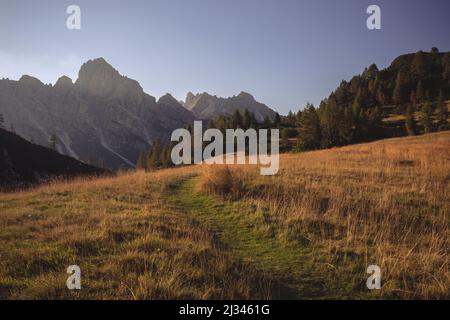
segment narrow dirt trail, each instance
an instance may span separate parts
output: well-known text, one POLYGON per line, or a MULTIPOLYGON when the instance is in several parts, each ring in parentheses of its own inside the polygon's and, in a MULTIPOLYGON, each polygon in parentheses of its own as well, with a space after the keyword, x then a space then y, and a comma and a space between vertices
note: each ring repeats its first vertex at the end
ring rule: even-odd
POLYGON ((261 231, 261 228, 255 227, 255 220, 250 218, 254 210, 251 206, 239 202, 225 201, 206 195, 195 190, 196 178, 190 178, 169 186, 169 200, 173 209, 188 215, 204 224, 217 235, 219 246, 235 257, 254 266, 263 273, 281 284, 286 288, 286 292, 282 294, 282 298, 289 299, 341 299, 349 296, 351 288, 343 286, 317 270, 317 265, 322 263, 317 255, 307 246, 287 246, 270 230, 261 231))

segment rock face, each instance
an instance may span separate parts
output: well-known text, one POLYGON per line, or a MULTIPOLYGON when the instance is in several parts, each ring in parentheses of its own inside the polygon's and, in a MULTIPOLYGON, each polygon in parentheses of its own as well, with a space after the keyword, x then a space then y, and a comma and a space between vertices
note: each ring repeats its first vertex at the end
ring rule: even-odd
POLYGON ((83 161, 90 160, 94 163, 105 162, 108 167, 115 169, 122 167, 133 167, 141 150, 145 152, 156 139, 167 141, 172 131, 192 122, 195 118, 193 114, 184 108, 170 95, 163 96, 157 103, 155 98, 145 93, 138 82, 123 76, 103 59, 99 58, 85 63, 80 69, 78 78, 74 84, 69 77, 62 76, 53 86, 44 84, 37 79, 29 76, 24 76, 18 81, 0 80, 0 113, 5 117, 5 127, 12 130, 25 139, 47 147, 52 136, 56 137, 57 151, 83 161))
POLYGON ((194 113, 194 115, 200 119, 211 119, 216 118, 220 115, 231 116, 237 109, 242 113, 247 109, 254 114, 256 120, 262 123, 267 115, 272 121, 277 113, 265 105, 256 101, 253 96, 245 92, 241 92, 239 95, 227 98, 223 98, 210 95, 207 93, 198 94, 194 95, 193 93, 189 92, 186 97, 184 107, 194 113))
POLYGON ((50 149, 35 145, 12 133, 0 128, 0 190, 7 190, 19 187, 26 187, 33 184, 43 182, 56 177, 61 177, 68 178, 81 175, 100 175, 108 173, 108 171, 85 164, 70 157, 62 155, 50 149))

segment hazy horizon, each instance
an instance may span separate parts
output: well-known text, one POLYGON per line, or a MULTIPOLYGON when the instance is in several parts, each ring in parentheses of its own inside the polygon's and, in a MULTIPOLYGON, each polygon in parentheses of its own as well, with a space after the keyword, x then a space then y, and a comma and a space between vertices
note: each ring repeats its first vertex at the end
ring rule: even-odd
POLYGON ((446 30, 450 30, 450 21, 444 16, 450 6, 449 1, 366 1, 348 0, 337 3, 333 1, 227 1, 133 1, 125 4, 119 1, 43 1, 33 4, 22 0, 11 2, 1 0, 0 5, 0 34, 4 44, 0 47, 0 77, 17 80, 24 74, 39 78, 42 82, 54 84, 59 77, 65 75, 75 81, 80 66, 88 60, 102 57, 123 75, 138 81, 146 93, 156 97, 169 93, 179 100, 184 100, 187 92, 200 93, 204 92, 223 97, 237 95, 240 91, 250 92, 256 99, 284 115, 290 110, 297 110, 309 101, 316 105, 340 84, 343 79, 347 80, 374 62, 380 69, 388 66, 393 59, 402 54, 429 50, 436 45, 441 51, 450 51, 450 44, 446 30), (382 14, 382 30, 368 30, 366 26, 366 8, 371 4, 380 5, 382 14), (68 30, 65 25, 67 17, 66 8, 72 4, 80 5, 82 30, 68 30))

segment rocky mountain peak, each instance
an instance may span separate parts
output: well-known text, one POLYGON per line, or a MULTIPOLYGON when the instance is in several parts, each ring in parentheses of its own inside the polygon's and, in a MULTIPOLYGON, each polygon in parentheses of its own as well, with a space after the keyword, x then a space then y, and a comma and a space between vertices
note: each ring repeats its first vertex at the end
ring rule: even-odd
POLYGON ((253 101, 255 100, 253 96, 250 94, 246 92, 242 91, 241 91, 238 96, 239 98, 244 100, 253 101))
POLYGON ((19 79, 19 83, 22 85, 34 87, 39 87, 44 85, 40 80, 34 77, 28 75, 24 75, 19 79))
POLYGON ((211 96, 207 93, 206 92, 197 94, 194 95, 192 92, 188 92, 184 104, 183 104, 185 108, 189 109, 187 110, 192 110, 192 108, 194 108, 202 98, 207 98, 211 96))
POLYGON ((186 97, 185 101, 183 105, 187 108, 190 109, 194 103, 195 97, 196 97, 192 92, 188 92, 186 96, 186 97))
POLYGON ((83 64, 79 72, 79 75, 76 84, 79 89, 90 94, 106 98, 118 98, 124 101, 128 97, 133 97, 136 102, 140 101, 144 93, 142 88, 137 81, 128 78, 122 75, 115 69, 103 58, 92 59, 83 64))
POLYGON ((79 72, 79 76, 77 81, 82 83, 91 81, 93 79, 97 79, 102 80, 111 79, 109 80, 117 79, 121 77, 118 71, 113 68, 104 58, 99 58, 88 61, 82 65, 79 72))
POLYGON ((221 115, 230 116, 237 110, 244 113, 246 109, 253 113, 257 121, 262 122, 266 116, 273 120, 276 114, 276 113, 264 104, 257 101, 255 99, 252 95, 243 91, 237 95, 227 98, 218 97, 214 95, 211 95, 205 92, 200 94, 192 94, 192 92, 188 92, 184 105, 188 110, 192 111, 197 118, 204 119, 213 119, 221 115))
POLYGON ((59 89, 71 88, 73 85, 72 79, 66 76, 61 76, 57 81, 54 86, 54 88, 59 89))
POLYGON ((159 98, 158 103, 158 104, 162 105, 173 106, 180 106, 180 103, 170 94, 168 93, 163 96, 159 98))
POLYGON ((91 158, 94 163, 103 162, 113 169, 124 168, 132 168, 142 150, 148 150, 151 143, 157 139, 168 141, 172 130, 184 127, 186 123, 191 123, 195 118, 191 112, 185 109, 169 94, 161 97, 158 104, 155 98, 145 93, 138 82, 122 75, 102 58, 87 61, 79 70, 79 77, 74 84, 71 79, 65 76, 58 79, 54 86, 47 86, 37 79, 29 76, 23 76, 20 81, 0 80, 0 109, 9 126, 13 126, 16 132, 21 136, 43 146, 48 146, 49 136, 57 135, 57 151, 84 161, 91 158))

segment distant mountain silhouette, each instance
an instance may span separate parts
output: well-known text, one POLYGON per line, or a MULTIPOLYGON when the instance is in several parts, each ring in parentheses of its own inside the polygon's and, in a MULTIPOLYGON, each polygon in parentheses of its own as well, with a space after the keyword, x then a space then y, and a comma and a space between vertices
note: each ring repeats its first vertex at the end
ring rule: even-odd
POLYGON ((40 145, 47 146, 52 135, 57 137, 57 151, 81 160, 90 160, 94 163, 104 162, 111 168, 134 167, 140 151, 147 151, 151 144, 158 139, 167 141, 172 131, 192 122, 196 117, 168 94, 157 102, 155 98, 145 93, 138 82, 123 76, 102 58, 87 61, 80 69, 78 78, 74 84, 66 75, 62 77, 53 85, 46 85, 37 79, 26 75, 18 81, 0 80, 0 112, 5 117, 5 128, 13 128, 17 134, 40 145))
POLYGON ((223 98, 211 95, 207 93, 203 93, 195 95, 190 92, 187 95, 184 105, 188 110, 192 111, 195 116, 201 119, 214 119, 221 115, 230 116, 238 109, 243 114, 247 108, 249 112, 254 114, 255 118, 258 122, 263 122, 265 117, 268 117, 272 121, 277 113, 264 104, 257 102, 251 94, 242 91, 239 95, 227 98, 223 98))
POLYGON ((61 177, 68 178, 81 175, 97 175, 106 173, 109 171, 85 164, 70 157, 62 155, 57 152, 47 148, 33 144, 14 134, 0 128, 0 190, 5 190, 16 187, 24 187, 35 183, 42 182, 55 177, 61 177))

